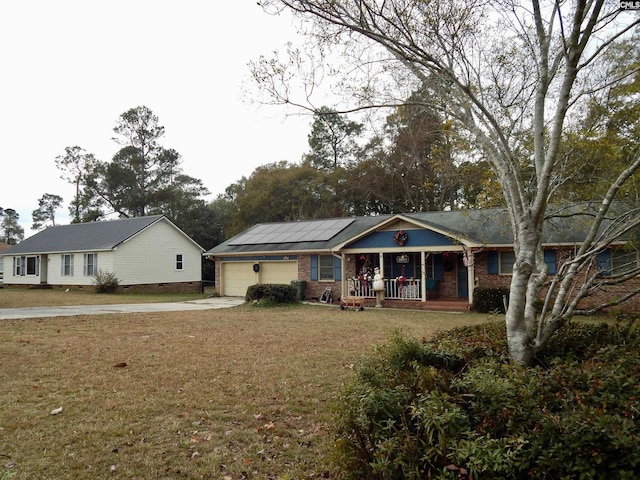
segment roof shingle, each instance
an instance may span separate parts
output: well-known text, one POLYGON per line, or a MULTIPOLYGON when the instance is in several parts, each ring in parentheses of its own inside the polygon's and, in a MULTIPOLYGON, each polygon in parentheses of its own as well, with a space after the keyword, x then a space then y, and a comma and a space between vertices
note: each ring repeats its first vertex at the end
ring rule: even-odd
POLYGON ((137 233, 163 218, 163 214, 152 216, 64 225, 50 227, 28 238, 4 252, 5 255, 24 254, 33 254, 86 251, 104 251, 111 250, 137 233))

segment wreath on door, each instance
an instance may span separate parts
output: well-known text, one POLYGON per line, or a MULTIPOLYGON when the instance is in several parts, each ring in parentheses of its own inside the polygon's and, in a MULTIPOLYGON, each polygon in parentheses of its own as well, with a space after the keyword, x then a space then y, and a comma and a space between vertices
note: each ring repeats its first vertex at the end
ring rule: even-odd
POLYGON ((408 240, 408 236, 406 232, 402 230, 396 231, 393 237, 393 240, 396 244, 400 246, 404 246, 406 244, 408 240))

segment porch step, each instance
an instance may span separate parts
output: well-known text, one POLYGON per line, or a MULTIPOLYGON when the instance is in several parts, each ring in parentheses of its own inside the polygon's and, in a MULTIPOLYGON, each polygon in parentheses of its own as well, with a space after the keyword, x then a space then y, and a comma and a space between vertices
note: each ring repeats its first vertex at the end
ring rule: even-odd
POLYGON ((452 312, 469 312, 469 304, 466 299, 458 300, 447 300, 433 299, 425 302, 419 301, 397 300, 382 300, 382 308, 394 308, 409 309, 429 311, 452 312))
POLYGON ((421 302, 421 309, 430 311, 457 312, 468 312, 470 306, 467 301, 443 301, 431 300, 433 301, 421 302))

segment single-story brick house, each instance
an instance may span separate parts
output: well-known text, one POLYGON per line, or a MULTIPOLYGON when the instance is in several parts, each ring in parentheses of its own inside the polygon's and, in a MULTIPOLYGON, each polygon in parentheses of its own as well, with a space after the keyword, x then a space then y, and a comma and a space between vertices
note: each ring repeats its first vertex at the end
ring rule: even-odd
MULTIPOLYGON (((385 284, 385 305, 410 306, 414 308, 428 308, 443 300, 462 302, 466 309, 473 301, 473 290, 479 287, 509 286, 514 258, 512 232, 507 212, 503 209, 414 213, 261 224, 256 225, 211 249, 204 254, 216 262, 216 289, 221 295, 244 296, 248 287, 253 284, 305 282, 304 295, 306 299, 319 298, 328 287, 334 300, 350 296, 362 296, 375 304, 375 295, 371 283, 374 268, 380 268, 385 284)), ((590 217, 577 217, 550 219, 544 229, 544 257, 551 274, 556 274, 558 262, 582 240, 590 217)), ((638 252, 619 249, 607 249, 598 258, 601 270, 606 271, 632 255, 637 265, 638 252)), ((631 304, 637 308, 640 300, 634 297, 631 304)))
POLYGON ((99 269, 114 273, 119 282, 120 290, 127 292, 201 292, 203 248, 163 215, 54 226, 43 230, 1 253, 4 263, 4 287, 55 287, 80 289, 92 286, 95 274, 99 269))

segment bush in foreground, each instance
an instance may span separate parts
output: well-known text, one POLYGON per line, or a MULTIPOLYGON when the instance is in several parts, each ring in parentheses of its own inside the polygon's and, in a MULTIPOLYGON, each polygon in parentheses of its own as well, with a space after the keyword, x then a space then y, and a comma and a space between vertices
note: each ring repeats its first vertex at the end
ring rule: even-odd
POLYGON ((96 293, 115 293, 119 285, 119 281, 116 276, 114 272, 110 272, 100 269, 98 269, 93 278, 93 283, 96 287, 96 293))
POLYGON ((345 388, 337 408, 337 448, 338 460, 345 479, 573 479, 581 478, 620 479, 635 478, 640 468, 640 425, 638 420, 640 391, 640 336, 635 329, 613 326, 572 324, 559 332, 537 367, 523 368, 509 363, 503 323, 495 323, 449 331, 429 342, 407 339, 399 332, 362 362, 352 383, 345 388))
POLYGON ((247 290, 245 301, 252 301, 279 304, 296 303, 299 301, 298 296, 298 290, 293 285, 279 284, 260 284, 250 286, 247 290))
POLYGON ((487 288, 483 287, 479 287, 474 290, 472 310, 481 313, 505 313, 505 298, 508 298, 509 292, 509 288, 505 287, 491 287, 487 288))

